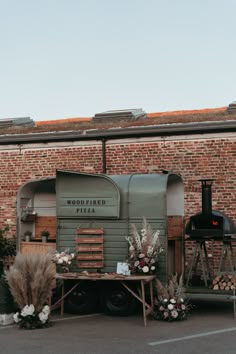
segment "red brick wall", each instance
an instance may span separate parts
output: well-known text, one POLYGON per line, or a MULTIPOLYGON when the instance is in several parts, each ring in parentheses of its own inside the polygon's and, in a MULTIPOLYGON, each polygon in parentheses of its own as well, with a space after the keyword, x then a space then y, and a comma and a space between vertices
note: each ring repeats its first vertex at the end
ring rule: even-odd
MULTIPOLYGON (((174 171, 182 176, 185 188, 185 213, 186 219, 193 214, 201 209, 201 186, 197 180, 201 178, 215 178, 212 190, 213 208, 226 213, 236 222, 236 141, 233 137, 223 138, 184 140, 179 139, 168 141, 158 141, 126 143, 107 143, 106 150, 106 165, 108 174, 127 174, 136 172, 143 173, 157 173, 164 169, 174 171)), ((63 169, 83 172, 102 173, 102 148, 100 143, 90 146, 52 147, 45 147, 30 150, 30 146, 25 150, 18 149, 6 151, 0 149, 0 226, 4 225, 10 221, 13 225, 11 230, 15 233, 15 217, 16 195, 22 184, 31 179, 55 175, 56 169, 63 169)), ((217 244, 213 249, 217 255, 221 251, 217 244)), ((188 245, 186 252, 188 254, 192 245, 188 245)))

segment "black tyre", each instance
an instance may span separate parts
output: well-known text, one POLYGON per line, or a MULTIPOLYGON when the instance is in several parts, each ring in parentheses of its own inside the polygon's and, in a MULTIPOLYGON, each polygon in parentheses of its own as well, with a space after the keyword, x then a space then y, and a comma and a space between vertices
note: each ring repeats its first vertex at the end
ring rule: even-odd
MULTIPOLYGON (((99 301, 98 296, 98 292, 96 286, 90 283, 83 282, 77 286, 65 299, 65 312, 72 314, 87 314, 95 312, 97 310, 99 301)), ((69 287, 71 288, 76 284, 74 283, 69 287)), ((66 288, 67 292, 70 289, 66 288)))
POLYGON ((116 316, 127 316, 134 313, 136 311, 137 307, 137 301, 132 294, 130 294, 122 285, 115 283, 113 283, 108 285, 101 291, 100 302, 102 311, 109 315, 116 316))

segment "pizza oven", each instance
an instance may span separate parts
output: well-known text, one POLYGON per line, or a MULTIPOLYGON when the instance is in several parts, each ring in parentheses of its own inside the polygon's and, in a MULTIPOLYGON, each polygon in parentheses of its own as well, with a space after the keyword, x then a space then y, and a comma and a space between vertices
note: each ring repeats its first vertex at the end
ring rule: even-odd
POLYGON ((232 220, 227 216, 223 213, 218 211, 212 210, 212 188, 213 179, 200 179, 202 190, 202 211, 190 217, 190 219, 186 227, 186 235, 189 235, 190 239, 194 240, 209 239, 215 240, 220 239, 226 239, 231 238, 232 234, 236 234, 236 228, 232 220))

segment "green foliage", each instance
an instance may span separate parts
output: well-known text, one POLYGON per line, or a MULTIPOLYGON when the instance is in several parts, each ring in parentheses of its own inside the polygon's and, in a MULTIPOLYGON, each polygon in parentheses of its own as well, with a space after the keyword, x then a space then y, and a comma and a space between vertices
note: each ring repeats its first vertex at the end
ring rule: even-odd
POLYGON ((8 238, 10 237, 6 237, 6 233, 9 231, 9 227, 8 226, 4 227, 6 228, 0 229, 0 277, 3 273, 4 269, 4 259, 7 257, 14 257, 16 254, 16 238, 15 236, 8 238))
POLYGON ((46 236, 47 238, 50 234, 48 230, 44 230, 41 232, 41 236, 46 236))

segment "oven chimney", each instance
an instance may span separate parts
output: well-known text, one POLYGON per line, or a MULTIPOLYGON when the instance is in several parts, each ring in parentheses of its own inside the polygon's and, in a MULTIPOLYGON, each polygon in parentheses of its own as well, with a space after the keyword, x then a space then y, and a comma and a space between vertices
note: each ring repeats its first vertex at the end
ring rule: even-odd
POLYGON ((211 189, 213 181, 213 179, 200 179, 202 190, 202 214, 204 215, 208 215, 208 216, 212 214, 212 193, 211 189))

